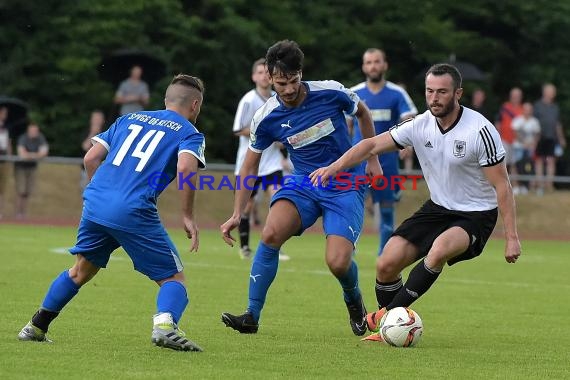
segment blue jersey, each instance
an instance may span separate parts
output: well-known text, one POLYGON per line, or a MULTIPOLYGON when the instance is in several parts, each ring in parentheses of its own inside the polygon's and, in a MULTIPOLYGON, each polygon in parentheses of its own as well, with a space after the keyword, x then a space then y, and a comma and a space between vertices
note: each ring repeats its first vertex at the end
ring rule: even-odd
POLYGON ((184 152, 194 155, 198 160, 200 167, 205 168, 204 150, 205 146, 204 136, 198 132, 194 125, 176 112, 168 110, 142 111, 122 116, 106 131, 94 137, 94 141, 102 144, 108 151, 107 157, 97 170, 84 192, 83 217, 91 221, 120 230, 139 233, 146 228, 155 228, 160 221, 156 206, 157 198, 164 189, 176 176, 178 154, 184 152), (160 180, 160 186, 156 186, 156 180, 160 180))
MULTIPOLYGON (((335 81, 309 81, 300 83, 307 89, 307 94, 302 104, 296 107, 286 107, 281 103, 276 95, 271 98, 256 113, 252 122, 250 141, 250 149, 258 153, 269 147, 274 141, 279 141, 286 147, 294 167, 294 175, 307 178, 308 174, 321 167, 329 165, 336 160, 352 146, 344 113, 352 115, 356 113, 359 97, 352 91, 347 89, 341 84, 335 81)), ((362 174, 362 170, 353 168, 346 171, 356 174, 362 174)))
MULTIPOLYGON (((374 123, 376 136, 377 135, 387 131, 393 126, 397 124, 403 119, 417 114, 417 110, 411 99, 405 90, 401 87, 389 81, 387 81, 383 88, 377 93, 372 93, 366 85, 365 81, 351 88, 370 109, 374 123)), ((398 174, 398 152, 383 153, 380 157, 380 162, 386 174, 398 174)), ((356 122, 353 137, 353 144, 358 143, 362 138, 356 122)))

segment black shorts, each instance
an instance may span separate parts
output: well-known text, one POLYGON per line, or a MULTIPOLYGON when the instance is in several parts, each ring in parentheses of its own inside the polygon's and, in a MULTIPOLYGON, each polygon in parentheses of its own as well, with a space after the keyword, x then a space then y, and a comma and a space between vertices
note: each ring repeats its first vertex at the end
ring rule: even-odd
POLYGON ((480 255, 496 224, 498 213, 497 208, 485 211, 477 211, 469 212, 449 210, 432 202, 434 201, 429 200, 424 203, 420 209, 407 219, 394 231, 393 235, 401 236, 416 246, 419 250, 417 259, 421 258, 426 256, 436 238, 442 233, 451 227, 458 226, 465 230, 471 238, 471 245, 465 252, 455 257, 448 261, 448 265, 452 265, 460 261, 468 260, 480 255))
POLYGON ((282 184, 283 180, 283 171, 279 170, 265 176, 261 176, 257 178, 256 182, 255 182, 253 190, 251 194, 251 198, 255 196, 260 188, 264 191, 272 187, 276 190, 280 188, 282 184))
POLYGON ((535 154, 536 156, 541 157, 553 157, 555 156, 555 152, 556 140, 551 138, 541 138, 538 142, 536 147, 535 154))

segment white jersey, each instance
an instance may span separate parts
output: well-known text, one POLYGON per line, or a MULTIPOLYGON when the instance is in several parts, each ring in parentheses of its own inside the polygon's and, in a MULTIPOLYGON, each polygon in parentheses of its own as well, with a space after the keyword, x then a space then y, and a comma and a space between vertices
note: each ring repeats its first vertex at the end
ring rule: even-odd
MULTIPOLYGON (((250 127, 251 122, 255 113, 266 101, 255 89, 253 89, 245 94, 240 101, 235 115, 233 127, 233 132, 238 132, 243 129, 250 127)), ((274 143, 269 147, 263 151, 259 166, 258 176, 265 176, 283 170, 283 157, 277 145, 274 143)), ((247 136, 239 136, 239 145, 236 158, 235 174, 238 175, 242 165, 249 145, 249 135, 247 136)))
POLYGON ((493 124, 478 112, 462 106, 457 119, 453 126, 445 131, 441 129, 436 119, 429 110, 414 118, 401 123, 390 130, 391 136, 400 147, 413 146, 417 156, 433 202, 450 210, 467 211, 482 211, 497 208, 496 192, 483 173, 482 168, 499 164, 505 158, 505 151, 498 133, 493 124))

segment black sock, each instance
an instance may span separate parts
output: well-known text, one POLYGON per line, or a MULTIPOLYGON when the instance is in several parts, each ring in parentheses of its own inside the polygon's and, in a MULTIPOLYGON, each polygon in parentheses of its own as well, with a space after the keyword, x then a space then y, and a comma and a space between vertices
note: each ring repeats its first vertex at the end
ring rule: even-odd
POLYGON ((54 312, 43 309, 39 309, 32 318, 32 324, 37 327, 41 329, 42 331, 47 332, 50 324, 59 314, 59 312, 54 312))
POLYGON ((249 218, 243 217, 242 217, 238 228, 240 240, 240 245, 242 248, 246 246, 249 246, 249 239, 250 227, 249 218))
POLYGON ((393 299, 398 292, 403 286, 401 275, 398 280, 391 282, 385 282, 383 283, 376 280, 375 291, 379 310, 383 307, 388 305, 393 299))
POLYGON ((408 307, 428 290, 436 280, 441 272, 437 272, 430 269, 425 265, 425 260, 421 260, 411 271, 405 284, 394 297, 387 307, 388 310, 397 307, 408 307))

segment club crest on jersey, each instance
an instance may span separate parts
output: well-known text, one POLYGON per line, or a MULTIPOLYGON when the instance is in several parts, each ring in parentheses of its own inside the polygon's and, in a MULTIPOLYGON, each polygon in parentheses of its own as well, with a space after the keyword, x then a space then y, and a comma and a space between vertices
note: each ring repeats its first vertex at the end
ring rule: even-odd
POLYGON ((456 140, 454 142, 453 153, 455 157, 461 158, 465 156, 466 146, 466 141, 456 140))

